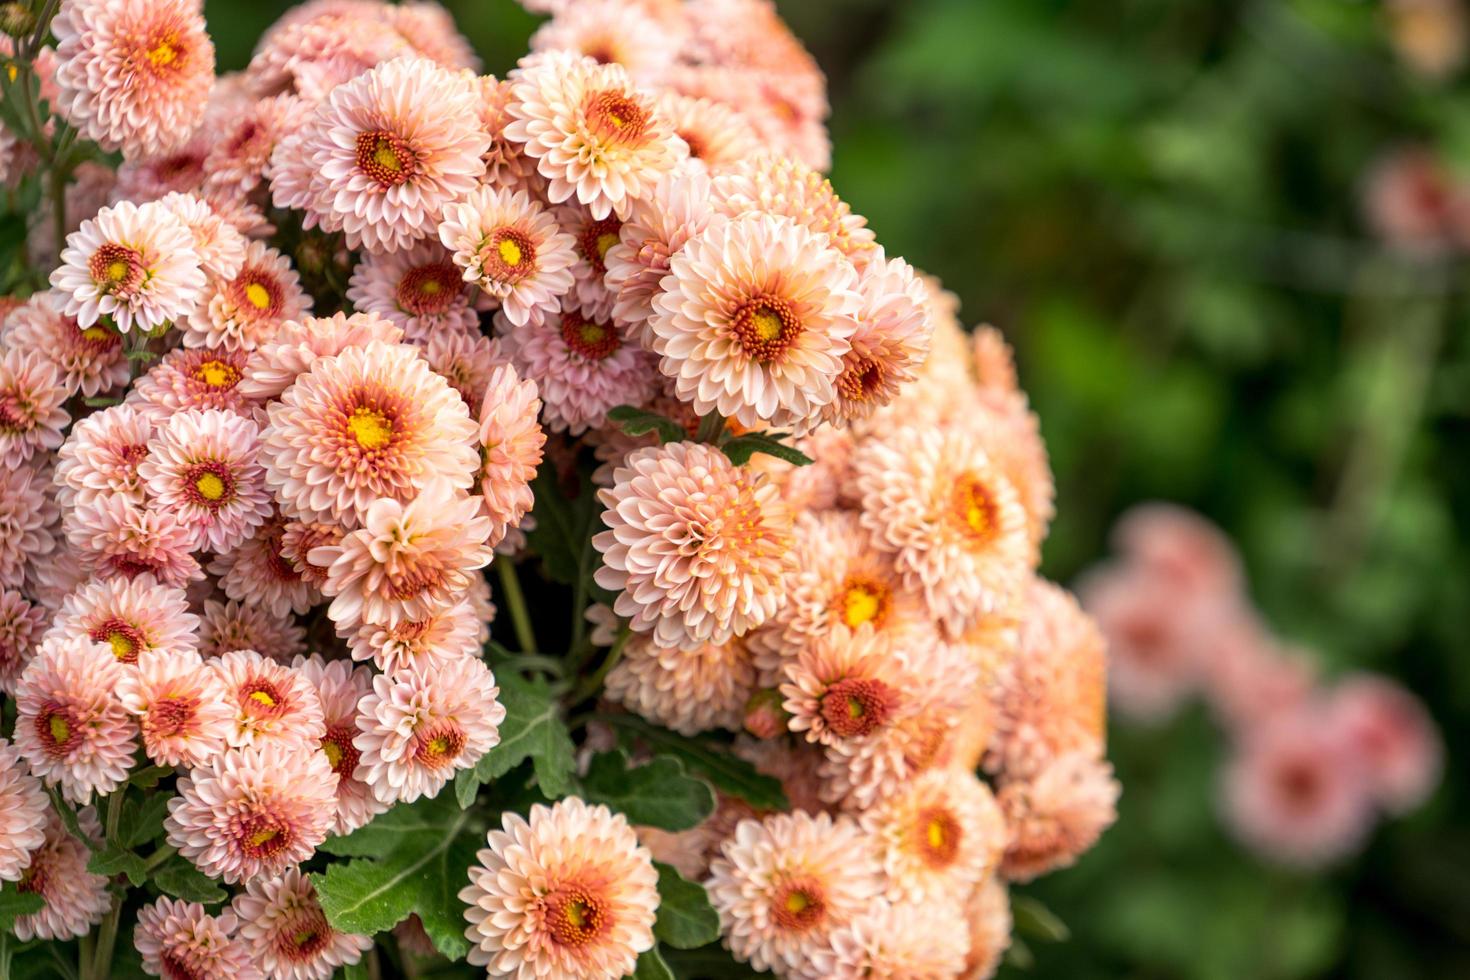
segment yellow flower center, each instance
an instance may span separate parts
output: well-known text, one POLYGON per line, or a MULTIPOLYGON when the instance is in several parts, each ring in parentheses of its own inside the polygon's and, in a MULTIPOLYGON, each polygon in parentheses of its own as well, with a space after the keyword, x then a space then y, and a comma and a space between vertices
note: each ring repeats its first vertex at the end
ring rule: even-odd
POLYGON ((793 890, 786 896, 785 907, 788 912, 797 915, 807 910, 812 904, 810 897, 804 892, 799 890, 793 890))
POLYGON ((302 930, 292 934, 292 941, 297 948, 304 949, 311 945, 315 944, 319 936, 318 930, 302 930))
POLYGON ((364 406, 354 410, 347 423, 348 429, 360 447, 369 451, 380 449, 389 443, 393 434, 393 426, 387 417, 381 412, 364 406))
POLYGON ((620 238, 618 234, 610 232, 604 232, 597 237, 596 242, 596 246, 599 256, 604 258, 610 249, 619 242, 620 238))
POLYGON ((250 835, 248 839, 251 846, 256 848, 260 848, 274 840, 280 835, 279 830, 272 828, 268 828, 257 831, 250 835))
POLYGON ((957 481, 954 491, 954 508, 968 534, 978 543, 985 544, 995 537, 998 531, 998 510, 996 502, 988 486, 974 476, 966 474, 957 481))
POLYGON ((226 387, 235 383, 238 379, 238 373, 232 366, 217 360, 210 360, 199 365, 195 372, 195 377, 210 387, 226 387))
POLYGON ((111 339, 111 334, 102 325, 95 325, 82 331, 81 336, 86 340, 92 342, 102 342, 111 339))
POLYGON ((334 770, 340 765, 343 757, 343 752, 341 747, 331 740, 322 742, 322 750, 327 756, 331 765, 334 770))
POLYGON ((373 160, 378 166, 395 173, 401 172, 403 168, 402 162, 387 139, 378 139, 375 144, 372 155, 373 160))
POLYGON ((932 819, 927 823, 926 834, 930 848, 937 851, 943 848, 947 839, 945 826, 943 822, 937 819, 932 819))
POLYGON ((59 744, 64 743, 70 738, 71 728, 65 718, 58 714, 53 714, 49 720, 49 730, 53 741, 59 744))
POLYGON ((113 632, 107 636, 107 641, 115 657, 119 660, 128 661, 136 652, 136 645, 131 638, 120 632, 113 632))
POLYGON ((200 495, 210 501, 219 500, 225 495, 225 485, 223 480, 217 475, 213 473, 205 473, 196 480, 195 486, 200 495))
POLYGON ((435 279, 425 279, 418 287, 420 293, 431 296, 439 294, 443 288, 441 283, 435 279))
POLYGON ((507 237, 499 242, 497 247, 500 258, 506 265, 514 267, 519 265, 523 257, 522 250, 515 241, 507 237))
POLYGON ((778 314, 767 308, 756 310, 751 319, 753 330, 760 339, 767 341, 773 341, 780 337, 782 329, 782 321, 778 314))
POLYGON ((247 697, 251 700, 266 707, 277 707, 277 700, 267 692, 262 690, 258 690, 251 692, 247 697))
POLYGON ((107 280, 114 283, 120 282, 127 276, 129 269, 127 263, 120 260, 113 260, 106 265, 105 274, 107 280))
POLYGON ((178 56, 178 50, 169 38, 161 39, 146 55, 154 67, 166 67, 174 63, 178 56))
POLYGON ((855 628, 865 623, 872 622, 878 615, 882 606, 883 596, 878 592, 863 584, 857 584, 848 588, 845 593, 843 603, 843 619, 848 627, 855 628))
POLYGON ((264 310, 271 304, 271 294, 264 286, 257 282, 251 282, 245 286, 245 295, 248 301, 258 309, 264 310))

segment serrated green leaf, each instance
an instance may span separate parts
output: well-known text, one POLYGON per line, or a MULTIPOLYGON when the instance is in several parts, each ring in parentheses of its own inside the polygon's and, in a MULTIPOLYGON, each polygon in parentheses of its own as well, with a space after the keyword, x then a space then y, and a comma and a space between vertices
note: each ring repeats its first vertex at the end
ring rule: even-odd
POLYGON ((0 932, 7 932, 12 930, 16 918, 38 912, 44 905, 44 900, 39 893, 17 891, 16 883, 6 882, 0 890, 0 932))
POLYGON ((625 434, 636 437, 651 432, 656 432, 663 443, 685 440, 689 437, 685 427, 664 415, 628 405, 622 405, 614 408, 607 413, 608 420, 616 424, 625 434))
POLYGON ((659 941, 678 949, 694 949, 716 941, 719 936, 719 920, 704 887, 685 878, 674 867, 656 862, 660 900, 654 931, 659 941))
POLYGON ((682 736, 668 730, 650 724, 632 715, 609 714, 598 716, 619 729, 621 737, 626 740, 642 740, 658 754, 670 755, 680 760, 688 771, 705 779, 718 791, 744 800, 758 809, 775 811, 789 809, 789 803, 779 781, 758 772, 752 765, 709 741, 682 736))
POLYGON ((1012 912, 1015 930, 1018 934, 1048 942, 1063 942, 1070 938, 1070 930, 1062 920, 1041 902, 1029 896, 1015 896, 1012 900, 1012 912))
POLYGON ((759 433, 750 433, 732 439, 722 445, 721 449, 735 465, 745 465, 755 453, 763 453, 799 466, 811 465, 814 461, 799 450, 770 436, 759 433))
POLYGON ((416 913, 437 949, 451 959, 463 956, 469 947, 463 935, 463 905, 456 895, 468 882, 466 869, 473 862, 482 826, 473 811, 463 811, 443 794, 438 797, 399 807, 373 820, 363 832, 385 818, 406 811, 399 819, 386 821, 372 833, 357 832, 337 841, 339 850, 345 841, 352 852, 371 843, 392 841, 369 856, 331 865, 326 872, 311 875, 326 917, 337 929, 370 935, 391 928, 410 914, 416 913))
POLYGON ((222 901, 228 896, 215 880, 207 876, 181 855, 174 855, 152 871, 151 882, 163 893, 181 900, 199 902, 208 906, 222 901))
POLYGON ((501 700, 507 714, 500 726, 500 742, 482 757, 473 769, 460 771, 455 778, 455 794, 462 807, 468 807, 480 785, 501 777, 527 758, 531 759, 541 789, 550 798, 560 797, 571 789, 575 746, 561 716, 559 703, 545 682, 528 680, 512 673, 497 676, 501 700))
POLYGON ((602 803, 626 815, 632 823, 675 832, 695 826, 712 813, 716 802, 710 786, 702 780, 689 776, 680 760, 667 756, 657 757, 645 765, 630 769, 626 752, 619 749, 594 756, 581 783, 583 797, 590 802, 602 803))
POLYGON ((148 878, 144 860, 130 850, 114 846, 109 846, 92 854, 89 859, 87 869, 90 873, 111 877, 121 874, 126 875, 130 883, 135 887, 139 886, 148 878))
POLYGON ((635 970, 630 976, 632 980, 676 980, 676 977, 662 957, 659 949, 656 945, 640 955, 635 966, 635 970))
POLYGON ((126 848, 136 848, 162 837, 164 833, 163 821, 166 816, 170 795, 160 793, 149 793, 141 802, 130 799, 125 803, 119 823, 117 843, 126 848))

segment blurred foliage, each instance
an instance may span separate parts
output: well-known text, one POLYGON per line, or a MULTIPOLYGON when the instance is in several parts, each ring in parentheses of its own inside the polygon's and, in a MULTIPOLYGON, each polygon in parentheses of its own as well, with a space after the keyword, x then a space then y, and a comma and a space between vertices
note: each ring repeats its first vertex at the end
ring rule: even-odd
MULTIPOLYGON (((1470 976, 1470 837, 1464 762, 1454 750, 1470 742, 1470 349, 1462 260, 1417 261, 1385 251, 1365 229, 1359 200, 1364 173, 1383 152, 1405 141, 1421 141, 1470 166, 1470 103, 1465 82, 1425 83, 1401 64, 1390 47, 1381 4, 1340 0, 789 0, 780 7, 831 76, 836 187, 873 225, 889 250, 940 276, 962 299, 967 322, 993 321, 1013 339, 1058 472, 1059 516, 1047 548, 1047 574, 1064 581, 1105 551, 1105 532, 1117 514, 1136 501, 1159 497, 1192 505, 1225 527, 1242 546, 1257 600, 1280 633, 1319 652, 1329 672, 1360 665, 1400 676, 1428 702, 1451 748, 1443 789, 1423 812, 1383 827, 1363 858, 1319 877, 1260 868, 1220 833, 1213 812, 1219 741, 1204 717, 1187 716, 1160 730, 1116 730, 1112 753, 1125 788, 1119 824, 1077 868, 1028 887, 1071 926, 1069 942, 1032 945, 1034 977, 1242 978, 1470 976)), ((452 0, 448 4, 492 72, 512 65, 537 21, 507 0, 452 0)), ((284 0, 207 0, 222 69, 238 68, 284 0)))

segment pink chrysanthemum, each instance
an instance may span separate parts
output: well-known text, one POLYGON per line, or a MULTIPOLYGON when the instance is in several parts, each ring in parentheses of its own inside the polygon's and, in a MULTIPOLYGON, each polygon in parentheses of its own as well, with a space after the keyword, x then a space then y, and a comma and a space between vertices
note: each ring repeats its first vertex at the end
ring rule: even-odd
POLYGON ((487 296, 499 302, 506 317, 517 326, 523 325, 534 310, 553 311, 559 308, 559 297, 573 286, 572 267, 576 260, 574 239, 557 225, 552 216, 528 192, 485 185, 477 188, 462 200, 446 206, 438 232, 443 246, 451 251, 464 281, 476 283, 487 296))
POLYGON ((187 597, 182 589, 160 584, 145 573, 132 578, 112 578, 85 583, 64 600, 46 637, 77 638, 85 637, 95 643, 106 644, 121 663, 134 664, 143 651, 160 650, 192 653, 196 651, 199 620, 189 609, 187 597))
POLYGON ((42 606, 29 602, 20 591, 0 590, 0 692, 13 695, 17 682, 32 657, 34 647, 39 641, 45 628, 48 613, 42 606))
POLYGON ((550 314, 535 311, 524 326, 503 331, 509 353, 519 373, 536 382, 547 425, 552 431, 566 431, 575 436, 606 423, 607 412, 620 404, 642 404, 654 394, 658 376, 653 357, 623 335, 625 331, 609 318, 597 317, 574 302, 564 304, 562 312, 550 314))
POLYGON ((912 267, 900 257, 884 261, 880 249, 864 267, 859 279, 861 305, 855 317, 858 325, 850 340, 851 348, 843 358, 842 371, 836 382, 837 398, 823 410, 823 418, 834 423, 867 418, 876 408, 893 400, 903 385, 914 380, 916 368, 928 357, 930 333, 925 307, 925 292, 912 267))
POLYGON ((250 193, 268 176, 271 156, 277 144, 289 134, 297 132, 305 125, 315 105, 290 93, 277 96, 255 100, 239 99, 230 104, 229 110, 205 123, 212 131, 212 141, 205 163, 206 185, 221 192, 250 193))
POLYGON ((661 93, 656 104, 658 110, 670 123, 675 133, 686 146, 691 165, 703 172, 718 173, 732 169, 759 154, 762 148, 761 140, 747 118, 728 105, 705 98, 700 98, 669 91, 661 93))
POLYGON ((122 148, 128 156, 164 153, 185 140, 200 123, 214 78, 214 50, 198 6, 190 0, 68 0, 51 25, 58 40, 55 82, 58 89, 56 109, 87 138, 110 150, 122 148))
POLYGON ((146 456, 154 427, 148 415, 134 406, 124 404, 110 407, 77 421, 59 451, 56 478, 62 502, 69 506, 87 504, 104 495, 119 494, 140 505, 146 500, 143 482, 137 472, 138 466, 146 456))
POLYGON ((1438 731, 1421 702, 1410 692, 1389 679, 1371 674, 1354 674, 1342 680, 1332 690, 1328 706, 1334 725, 1341 727, 1367 777, 1377 801, 1391 813, 1402 814, 1422 804, 1438 784, 1442 768, 1443 749, 1438 731))
POLYGON ((67 799, 84 804, 94 791, 106 796, 125 779, 132 764, 136 729, 115 692, 126 670, 106 646, 86 639, 57 638, 42 641, 18 683, 15 700, 18 714, 13 737, 16 749, 25 757, 33 774, 52 785, 59 784, 67 799))
POLYGON ((483 335, 476 330, 442 331, 429 338, 421 347, 426 362, 458 392, 473 418, 478 418, 482 410, 484 396, 496 369, 510 362, 504 354, 499 340, 483 335))
POLYGON ((222 753, 177 782, 178 795, 169 801, 169 813, 164 822, 168 842, 207 875, 235 884, 275 875, 309 858, 331 830, 336 807, 334 789, 336 780, 326 756, 312 745, 276 743, 222 753))
POLYGON ((471 943, 468 962, 511 980, 538 980, 551 977, 619 977, 632 973, 639 954, 654 946, 653 925, 658 904, 657 877, 649 851, 640 845, 625 818, 603 806, 589 806, 577 797, 567 797, 551 806, 533 805, 528 820, 510 811, 502 817, 502 830, 491 830, 469 873, 470 884, 458 894, 468 906, 466 936, 471 943))
POLYGON ((310 575, 311 567, 301 565, 286 552, 286 523, 277 514, 264 522, 251 536, 230 552, 214 557, 206 569, 219 578, 219 586, 230 599, 259 609, 278 620, 285 620, 293 613, 304 613, 322 600, 317 581, 310 575))
POLYGON ((395 625, 362 623, 347 637, 353 660, 372 660, 381 671, 388 673, 416 664, 441 664, 446 661, 477 655, 481 647, 479 618, 469 601, 463 600, 450 606, 435 610, 416 620, 406 620, 395 625))
POLYGON ((626 216, 630 202, 645 193, 663 172, 667 172, 678 160, 681 144, 666 121, 656 113, 652 100, 635 88, 623 67, 567 53, 550 53, 526 61, 511 84, 514 99, 507 108, 515 120, 506 127, 506 136, 525 145, 525 153, 538 161, 538 170, 549 182, 546 195, 553 204, 575 198, 599 219, 611 213, 626 216))
POLYGON ((148 573, 164 584, 181 588, 203 574, 193 555, 194 533, 169 512, 140 506, 119 493, 97 497, 88 504, 80 504, 67 515, 67 539, 78 552, 84 570, 97 575, 131 577, 148 573))
POLYGON ((243 262, 233 277, 212 279, 201 295, 198 306, 181 324, 184 344, 189 347, 240 349, 252 350, 274 337, 284 322, 298 320, 310 310, 312 301, 301 286, 298 275, 284 255, 260 241, 250 241, 243 262))
MULTIPOLYGON (((91 855, 90 846, 71 834, 58 815, 48 814, 44 830, 44 843, 30 855, 30 862, 16 888, 17 892, 39 894, 46 904, 37 912, 17 917, 12 928, 16 938, 23 943, 33 939, 64 941, 84 936, 105 917, 112 903, 108 877, 86 871, 91 855)), ((93 807, 82 807, 77 814, 81 828, 90 841, 100 841, 101 831, 93 807)))
POLYGON ((233 911, 225 910, 216 916, 209 915, 201 904, 172 899, 165 896, 139 910, 134 935, 134 944, 142 958, 144 968, 149 974, 170 980, 187 980, 193 978, 229 977, 233 980, 262 980, 262 975, 252 962, 249 948, 236 937, 237 919, 233 911))
POLYGON ((412 54, 414 50, 385 17, 387 5, 365 1, 307 3, 289 10, 264 34, 244 75, 251 91, 263 96, 292 92, 315 104, 338 85, 357 76, 384 61, 412 54))
POLYGON ((374 313, 402 328, 407 340, 422 343, 442 335, 478 331, 478 315, 473 306, 474 298, 450 255, 436 241, 423 241, 404 251, 385 254, 369 254, 354 268, 345 297, 359 311, 374 313))
POLYGON ((513 121, 507 109, 512 99, 511 82, 487 75, 479 77, 479 106, 482 127, 489 135, 491 144, 484 156, 486 171, 482 179, 482 184, 514 190, 535 191, 545 185, 536 169, 536 161, 525 155, 523 146, 505 136, 505 127, 513 121))
POLYGON ((637 330, 639 339, 647 345, 649 335, 644 326, 653 312, 653 300, 660 290, 663 277, 668 273, 670 256, 679 251, 690 238, 700 233, 714 219, 709 178, 703 174, 676 171, 660 178, 647 196, 634 202, 630 215, 619 231, 619 241, 606 250, 602 258, 606 269, 605 284, 615 295, 613 314, 620 322, 637 330))
POLYGON ((65 300, 64 313, 75 318, 83 329, 91 327, 103 316, 109 317, 118 330, 125 333, 134 328, 151 331, 191 312, 206 282, 192 232, 169 208, 157 202, 138 205, 125 201, 103 209, 68 236, 61 256, 62 264, 50 274, 50 283, 65 300))
POLYGON ((295 668, 269 660, 254 650, 236 650, 207 662, 223 687, 234 720, 226 740, 231 747, 287 746, 316 745, 325 732, 322 708, 312 683, 295 668))
POLYGON ((542 459, 546 437, 538 422, 541 406, 535 381, 521 379, 512 365, 502 365, 493 371, 486 386, 479 416, 480 465, 478 479, 482 505, 494 524, 490 539, 491 546, 499 544, 508 529, 517 527, 535 502, 530 486, 542 459))
POLYGON ((12 346, 0 351, 0 465, 10 469, 29 460, 36 451, 54 450, 62 443, 62 430, 71 418, 64 407, 69 392, 56 363, 39 349, 12 346))
POLYGON ((388 806, 377 800, 359 765, 361 753, 353 743, 358 734, 359 704, 371 693, 373 674, 369 668, 354 665, 342 660, 325 661, 318 655, 296 658, 294 665, 315 687, 322 707, 326 731, 320 742, 320 750, 326 757, 336 775, 336 815, 332 833, 346 834, 367 823, 388 806))
POLYGON ((200 618, 199 653, 206 658, 215 658, 236 650, 254 650, 277 662, 288 662, 305 650, 305 631, 292 616, 279 617, 260 605, 246 603, 232 599, 227 602, 205 600, 200 618))
POLYGON ((592 538, 605 563, 595 575, 601 587, 619 591, 614 611, 630 620, 634 630, 651 634, 660 645, 692 647, 707 643, 722 643, 765 622, 775 611, 783 595, 783 582, 790 569, 791 518, 772 486, 735 466, 718 450, 703 444, 683 442, 635 451, 615 473, 615 487, 598 491, 607 530, 592 538))
POLYGON ((280 537, 279 556, 285 560, 305 584, 312 589, 315 596, 327 578, 327 568, 312 563, 308 557, 311 551, 319 547, 339 544, 345 532, 336 524, 310 522, 288 521, 280 537))
POLYGON ((307 559, 329 568, 322 592, 334 598, 327 614, 344 629, 362 622, 393 626, 416 621, 456 603, 468 589, 471 576, 494 557, 487 543, 491 523, 475 499, 458 492, 443 480, 433 480, 407 506, 391 499, 379 499, 368 508, 361 528, 346 535, 339 544, 314 548, 307 559))
POLYGON ((191 531, 193 546, 222 554, 235 548, 272 514, 270 499, 264 485, 264 471, 258 461, 259 430, 254 421, 223 410, 183 411, 169 419, 153 436, 148 457, 139 465, 139 475, 144 481, 155 506, 170 512, 191 531))
POLYGON ((224 750, 234 719, 227 693, 215 672, 207 668, 197 653, 190 651, 148 650, 139 655, 136 670, 126 672, 118 686, 117 694, 125 708, 137 718, 145 752, 156 765, 193 767, 204 764, 224 750))
POLYGON ((715 410, 752 429, 766 426, 810 428, 818 411, 834 400, 860 303, 855 269, 821 236, 784 217, 755 213, 712 225, 688 241, 672 259, 648 323, 652 348, 662 356, 661 370, 675 380, 677 394, 701 415, 715 410))
POLYGON ((616 295, 604 283, 606 271, 605 257, 608 250, 618 242, 622 223, 614 214, 596 219, 584 208, 574 204, 564 204, 553 209, 554 216, 561 228, 573 236, 577 261, 572 268, 574 281, 570 296, 563 299, 562 308, 577 305, 588 319, 606 320, 611 314, 616 295))
POLYGON ((739 730, 744 718, 746 704, 756 687, 756 673, 749 650, 739 638, 685 650, 658 646, 650 637, 640 636, 628 640, 621 659, 606 679, 606 697, 645 718, 687 735, 719 728, 739 730))
POLYGON ((412 802, 422 797, 435 797, 456 771, 474 766, 484 754, 500 742, 499 726, 506 716, 493 675, 484 662, 474 657, 464 657, 435 664, 416 664, 374 678, 372 692, 362 700, 357 723, 360 730, 353 743, 361 754, 362 779, 371 785, 379 802, 412 802))
POLYGON ((270 422, 263 435, 261 454, 267 480, 290 517, 339 523, 348 530, 360 526, 372 505, 388 501, 406 503, 433 481, 442 479, 455 489, 468 489, 477 467, 474 425, 457 393, 427 366, 412 346, 375 342, 319 360, 268 409, 270 422))
POLYGON ((307 317, 300 321, 285 323, 273 339, 251 354, 241 386, 242 392, 251 399, 265 401, 277 398, 299 377, 308 372, 317 359, 336 355, 350 348, 363 347, 375 340, 394 345, 403 340, 402 329, 374 314, 361 313, 350 315, 340 312, 330 317, 307 317))
POLYGON ((782 215, 791 218, 815 233, 825 235, 830 245, 859 267, 880 255, 874 234, 862 216, 854 214, 821 173, 787 156, 767 152, 750 158, 732 173, 718 177, 714 183, 715 206, 720 213, 733 217, 752 213, 782 215))
POLYGON ((256 966, 274 980, 330 980, 338 967, 355 964, 373 944, 372 937, 340 932, 328 923, 310 879, 297 868, 289 868, 277 879, 249 881, 244 892, 236 896, 231 907, 239 918, 239 940, 251 950, 256 966))
POLYGON ((248 243, 242 234, 222 218, 206 200, 194 194, 171 193, 159 199, 159 203, 173 213, 191 232, 195 249, 207 278, 227 280, 234 278, 246 260, 248 243))
POLYGON ((931 905, 915 903, 878 901, 863 915, 831 934, 829 951, 818 951, 811 966, 799 975, 804 980, 953 980, 963 967, 969 950, 969 931, 961 909, 954 904, 931 905))
POLYGON ((31 853, 46 843, 45 828, 50 811, 48 798, 42 783, 28 771, 18 751, 6 740, 0 737, 0 882, 16 882, 22 880, 22 872, 31 864, 31 853))
POLYGON ((175 413, 192 409, 199 410, 218 409, 249 417, 253 405, 241 385, 249 353, 245 350, 209 349, 173 349, 136 382, 128 400, 146 413, 159 426, 175 413))
MULTIPOLYGON (((84 329, 63 312, 64 299, 53 289, 33 295, 24 305, 5 316, 0 342, 10 349, 39 352, 54 365, 66 395, 96 396, 124 386, 129 378, 129 370, 119 335, 99 324, 84 329)), ((56 419, 59 406, 53 406, 49 419, 37 418, 36 406, 26 410, 19 401, 11 411, 21 410, 21 417, 48 422, 56 419)))
POLYGON ((735 957, 757 969, 797 974, 812 965, 814 955, 828 947, 832 933, 860 917, 882 894, 882 877, 868 838, 852 818, 797 812, 740 822, 712 863, 707 887, 711 902, 719 916, 723 942, 735 957))
POLYGON ((1174 579, 1181 587, 1194 592, 1226 596, 1237 594, 1242 589, 1243 575, 1239 558, 1233 545, 1220 529, 1199 515, 1180 506, 1164 503, 1153 503, 1135 506, 1117 522, 1111 537, 1115 549, 1146 567, 1174 579))
POLYGON ((927 771, 861 815, 860 821, 878 843, 887 883, 888 900, 926 907, 937 905, 953 906, 994 870, 1008 842, 1008 832, 1000 810, 989 788, 971 773, 954 767, 927 771))
POLYGON ((1012 921, 1008 889, 998 875, 992 875, 975 890, 964 909, 964 917, 969 929, 969 949, 964 970, 960 973, 960 980, 991 980, 1011 943, 1012 921))
POLYGON ((50 480, 46 471, 31 465, 22 464, 11 467, 0 465, 0 587, 19 588, 27 576, 27 562, 45 561, 57 547, 53 526, 57 513, 57 507, 48 494, 50 480))
POLYGON ((555 16, 540 27, 530 38, 531 52, 556 51, 576 53, 601 64, 618 64, 635 80, 644 85, 655 84, 680 53, 682 33, 671 29, 671 25, 656 18, 639 4, 615 0, 583 0, 558 10, 555 16))
POLYGON ((140 204, 159 200, 172 195, 193 195, 200 192, 205 178, 204 166, 209 147, 207 134, 200 128, 187 140, 171 150, 160 154, 127 158, 119 165, 111 197, 112 202, 125 200, 140 204))
POLYGON ((1058 868, 1069 866, 1095 843, 1100 836, 1116 819, 1116 803, 1121 791, 1109 763, 1088 752, 1071 752, 1052 759, 1030 778, 1002 781, 996 794, 1010 832, 1010 838, 1000 871, 1008 880, 1024 882, 1058 868))
MULTIPOLYGON (((327 231, 344 231, 349 247, 384 253, 403 250, 433 233, 445 205, 470 193, 484 171, 489 139, 479 125, 478 94, 471 75, 454 73, 421 58, 400 58, 384 63, 334 89, 303 129, 298 160, 307 168, 305 198, 300 204, 327 231)), ((299 206, 279 187, 275 187, 275 203, 281 207, 299 206)))
POLYGON ((981 618, 1006 609, 1017 600, 1030 570, 1031 549, 1025 514, 1013 485, 973 440, 963 433, 916 426, 899 429, 860 446, 853 457, 854 480, 862 503, 862 524, 873 533, 876 546, 892 554, 908 588, 923 592, 931 611, 952 634, 962 632, 981 618))

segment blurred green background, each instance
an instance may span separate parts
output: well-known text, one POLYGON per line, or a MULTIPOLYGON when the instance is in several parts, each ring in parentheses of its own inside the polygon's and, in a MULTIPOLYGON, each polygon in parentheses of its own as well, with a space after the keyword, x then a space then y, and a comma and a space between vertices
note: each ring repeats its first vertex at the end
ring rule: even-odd
MULTIPOLYGON (((1046 551, 1046 573, 1064 582, 1106 553, 1106 529, 1129 504, 1156 497, 1187 503, 1222 525, 1242 547, 1257 601, 1282 636, 1318 651, 1329 674, 1355 665, 1397 675, 1424 698, 1443 729, 1450 756, 1442 790, 1418 814, 1381 826, 1363 857, 1322 875, 1292 874, 1256 865, 1218 829, 1213 789, 1223 745, 1201 711, 1153 731, 1115 727, 1111 752, 1125 789, 1119 823, 1078 867, 1029 887, 1072 927, 1070 942, 1032 947, 1036 963, 1003 976, 1153 978, 1470 977, 1470 824, 1461 747, 1470 735, 1470 358, 1463 257, 1415 259, 1380 246, 1361 217, 1364 174, 1385 151, 1407 141, 1433 146, 1453 167, 1470 164, 1470 86, 1454 78, 1425 81, 1393 51, 1383 4, 1348 0, 791 0, 779 6, 830 76, 835 186, 896 254, 941 277, 962 299, 965 322, 993 321, 1013 340, 1057 470, 1059 516, 1046 551)), ((494 73, 512 65, 537 21, 509 0, 449 0, 459 24, 494 73)), ((222 69, 238 68, 285 0, 206 0, 222 69)))

